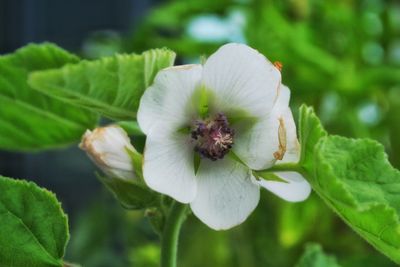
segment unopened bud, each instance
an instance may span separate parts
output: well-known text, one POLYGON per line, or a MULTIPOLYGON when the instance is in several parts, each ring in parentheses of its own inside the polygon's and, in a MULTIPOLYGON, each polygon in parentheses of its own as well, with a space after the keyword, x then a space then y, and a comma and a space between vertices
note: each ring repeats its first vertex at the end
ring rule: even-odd
POLYGON ((128 151, 136 152, 135 148, 131 145, 130 140, 126 132, 120 127, 116 125, 109 126, 96 128, 93 131, 87 130, 83 136, 79 147, 84 150, 96 165, 107 175, 113 177, 117 177, 125 179, 131 179, 135 178, 135 174, 132 160, 128 151))

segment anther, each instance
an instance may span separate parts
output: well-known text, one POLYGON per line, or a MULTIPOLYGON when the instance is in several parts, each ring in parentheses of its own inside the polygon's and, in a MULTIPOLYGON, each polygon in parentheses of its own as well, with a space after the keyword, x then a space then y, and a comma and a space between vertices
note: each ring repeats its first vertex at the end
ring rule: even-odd
POLYGON ((195 142, 195 151, 199 153, 203 157, 209 158, 214 161, 218 159, 222 159, 229 151, 233 147, 234 130, 230 128, 228 120, 224 114, 220 113, 213 118, 194 122, 194 128, 190 135, 195 142))

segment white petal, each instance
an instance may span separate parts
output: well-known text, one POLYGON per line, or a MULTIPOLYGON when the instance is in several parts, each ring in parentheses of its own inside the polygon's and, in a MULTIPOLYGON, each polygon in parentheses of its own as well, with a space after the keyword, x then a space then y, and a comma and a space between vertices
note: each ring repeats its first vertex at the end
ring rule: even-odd
POLYGON ((258 181, 260 185, 273 193, 283 199, 292 202, 299 202, 307 199, 311 192, 311 188, 308 182, 299 174, 295 172, 278 172, 274 173, 284 180, 288 182, 288 183, 273 181, 262 180, 258 181))
POLYGON ((246 129, 241 127, 235 128, 235 136, 233 148, 232 148, 236 155, 248 166, 252 169, 259 170, 268 168, 274 165, 276 161, 274 154, 279 148, 278 130, 279 126, 279 122, 278 117, 273 114, 270 114, 261 121, 258 122, 249 129, 246 129))
POLYGON ((274 107, 275 109, 279 108, 280 109, 288 107, 291 93, 289 88, 286 85, 282 84, 279 87, 278 92, 278 96, 275 103, 274 102, 274 107))
POLYGON ((257 206, 259 199, 259 186, 252 182, 252 176, 250 170, 235 161, 228 159, 220 160, 213 162, 206 159, 201 162, 197 177, 198 186, 197 191, 197 195, 194 201, 190 204, 193 212, 200 220, 210 227, 216 230, 227 229, 235 226, 243 222, 257 206))
POLYGON ((288 135, 288 133, 293 134, 293 126, 295 135, 296 129, 291 112, 288 106, 290 97, 290 91, 285 85, 280 86, 278 97, 271 112, 262 118, 249 129, 239 126, 236 129, 235 142, 233 149, 237 156, 252 169, 257 170, 269 168, 275 164, 276 160, 274 153, 279 150, 279 134, 280 118, 282 118, 288 135))
POLYGON ((161 129, 153 128, 155 133, 150 132, 146 141, 144 157, 143 173, 146 184, 152 189, 156 191, 167 195, 182 203, 188 203, 192 201, 196 194, 196 183, 193 160, 193 147, 188 143, 189 139, 178 133, 173 133, 162 132, 161 129))
POLYGON ((157 75, 152 86, 147 88, 141 99, 138 111, 137 118, 139 125, 144 133, 148 134, 151 128, 155 126, 162 127, 162 125, 166 125, 169 127, 181 127, 190 121, 191 105, 190 99, 194 91, 199 85, 202 73, 202 65, 183 65, 181 66, 173 67, 162 70, 157 75))
POLYGON ((300 152, 300 146, 297 137, 297 133, 296 126, 291 110, 289 106, 290 95, 290 91, 288 87, 282 84, 279 91, 279 96, 275 104, 274 108, 276 115, 282 118, 283 120, 286 133, 286 152, 282 160, 277 162, 277 164, 281 163, 292 162, 296 162, 299 160, 300 152))
POLYGON ((208 58, 203 68, 203 82, 206 88, 215 92, 217 104, 218 112, 233 109, 242 109, 254 116, 261 116, 266 114, 272 109, 277 93, 281 78, 280 71, 267 59, 257 51, 245 45, 232 43, 223 46, 208 58))
POLYGON ((288 107, 283 114, 283 118, 286 130, 287 141, 287 145, 286 152, 282 160, 277 162, 278 163, 297 162, 299 161, 300 153, 300 145, 297 138, 297 132, 296 127, 291 110, 288 107))
POLYGON ((126 132, 120 127, 116 125, 111 125, 109 126, 95 128, 93 131, 87 130, 85 134, 83 135, 82 140, 79 146, 81 149, 85 150, 88 155, 96 164, 99 167, 109 176, 127 179, 133 179, 136 177, 134 171, 131 157, 126 150, 135 151, 135 148, 131 145, 130 140, 126 132))

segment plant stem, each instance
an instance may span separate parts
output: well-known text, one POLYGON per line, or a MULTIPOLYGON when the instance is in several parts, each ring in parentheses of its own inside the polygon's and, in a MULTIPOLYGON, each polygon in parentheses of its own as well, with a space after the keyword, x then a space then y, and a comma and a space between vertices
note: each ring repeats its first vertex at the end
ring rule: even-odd
POLYGON ((186 218, 187 205, 178 203, 179 202, 174 201, 171 206, 164 228, 163 233, 161 240, 161 267, 176 267, 177 263, 178 242, 180 230, 182 224, 186 218))
POLYGON ((282 164, 277 164, 268 169, 264 170, 266 171, 273 172, 286 171, 290 171, 302 173, 304 172, 303 168, 297 163, 280 163, 282 164))

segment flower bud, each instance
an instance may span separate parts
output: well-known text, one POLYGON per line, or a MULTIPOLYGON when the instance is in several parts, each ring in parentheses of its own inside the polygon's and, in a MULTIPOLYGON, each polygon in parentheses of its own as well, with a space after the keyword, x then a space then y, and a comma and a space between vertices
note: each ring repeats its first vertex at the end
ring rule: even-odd
POLYGON ((120 127, 116 125, 111 125, 109 126, 96 128, 93 131, 87 130, 83 136, 79 147, 87 153, 87 154, 92 160, 107 176, 128 179, 135 179, 135 174, 133 164, 129 151, 136 152, 135 148, 131 145, 130 140, 126 132, 120 127))

